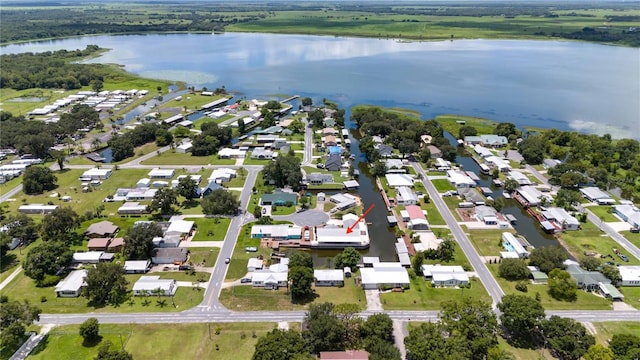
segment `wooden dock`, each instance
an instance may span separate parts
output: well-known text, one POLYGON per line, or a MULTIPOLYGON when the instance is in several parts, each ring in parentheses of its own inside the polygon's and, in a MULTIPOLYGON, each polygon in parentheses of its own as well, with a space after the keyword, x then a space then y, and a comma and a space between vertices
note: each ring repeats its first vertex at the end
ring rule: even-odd
POLYGON ((300 97, 300 95, 294 95, 290 97, 280 101, 280 103, 284 103, 283 104, 291 101, 296 99, 300 97))

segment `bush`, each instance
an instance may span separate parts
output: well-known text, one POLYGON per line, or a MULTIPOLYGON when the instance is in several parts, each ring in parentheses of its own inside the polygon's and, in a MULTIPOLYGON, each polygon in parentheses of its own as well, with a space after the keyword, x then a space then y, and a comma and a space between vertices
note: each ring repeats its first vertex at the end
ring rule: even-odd
POLYGON ((516 283, 515 289, 521 292, 525 292, 524 293, 528 292, 528 283, 523 281, 516 283))
POLYGON ((45 296, 41 296, 40 301, 43 303, 47 301, 47 297, 45 296))

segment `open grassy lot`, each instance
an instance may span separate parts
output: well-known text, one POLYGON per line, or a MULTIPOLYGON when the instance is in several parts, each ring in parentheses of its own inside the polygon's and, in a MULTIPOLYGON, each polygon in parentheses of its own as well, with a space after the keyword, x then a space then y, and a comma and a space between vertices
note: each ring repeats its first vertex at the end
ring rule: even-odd
MULTIPOLYGON (((255 344, 260 337, 277 326, 271 323, 199 323, 197 324, 151 324, 147 325, 129 324, 125 325, 107 324, 100 324, 100 333, 103 337, 103 341, 111 341, 115 349, 122 346, 137 360, 153 360, 166 358, 168 353, 172 359, 182 360, 212 358, 224 360, 250 359, 254 351, 255 344)), ((48 335, 42 346, 37 349, 28 359, 42 360, 92 359, 96 355, 100 344, 92 347, 84 347, 82 339, 78 334, 79 325, 69 325, 53 329, 48 335)))
POLYGON ((472 229, 464 232, 468 234, 469 238, 478 252, 482 256, 498 256, 500 252, 504 250, 501 244, 501 237, 503 232, 510 232, 515 234, 515 232, 502 229, 480 230, 472 229))
POLYGON ((230 218, 219 217, 221 218, 184 218, 187 220, 194 221, 197 227, 197 231, 193 238, 193 241, 223 241, 230 223, 230 218))
POLYGON ((626 303, 636 308, 636 309, 640 309, 640 287, 622 287, 618 289, 623 293, 624 297, 625 295, 624 302, 626 303))
POLYGON ((613 262, 622 263, 619 257, 613 253, 612 248, 617 248, 630 259, 627 265, 640 264, 640 260, 637 259, 630 254, 625 252, 624 249, 618 246, 617 242, 604 233, 592 223, 588 222, 581 225, 583 229, 575 231, 566 231, 558 235, 559 239, 566 245, 574 256, 578 257, 586 251, 593 251, 600 254, 613 256, 613 262))
POLYGON ((271 249, 264 248, 260 247, 260 239, 252 239, 250 233, 252 224, 247 224, 241 228, 236 245, 229 264, 226 276, 226 280, 236 280, 244 276, 247 272, 247 263, 249 258, 256 257, 261 254, 265 256, 268 259, 271 253, 271 249), (256 252, 246 252, 245 247, 257 247, 258 251, 256 252))
POLYGON ((431 180, 431 181, 436 189, 441 193, 451 190, 455 190, 455 187, 446 179, 434 179, 436 180, 431 180))
POLYGON ((435 310, 439 309, 442 302, 456 298, 469 297, 482 300, 490 303, 491 299, 479 279, 475 278, 470 278, 471 288, 435 288, 431 286, 430 282, 426 281, 421 277, 417 277, 411 280, 411 288, 403 292, 387 292, 380 295, 381 302, 385 310, 416 310, 420 309, 429 310, 435 310))
POLYGON ((632 233, 629 231, 623 231, 619 233, 623 236, 628 240, 633 243, 636 247, 640 247, 640 233, 632 233))
POLYGON ((459 129, 463 126, 473 126, 478 132, 478 134, 493 134, 497 122, 488 119, 470 116, 454 115, 440 115, 434 119, 440 123, 444 130, 450 133, 457 138, 459 133, 459 129), (466 123, 462 124, 458 123, 458 121, 463 121, 466 123))
POLYGON ((609 206, 589 206, 587 209, 592 212, 602 221, 607 222, 617 222, 621 221, 621 220, 611 213, 613 207, 609 206))
POLYGON ((540 301, 543 307, 548 310, 612 310, 611 301, 579 289, 577 295, 577 300, 574 302, 566 302, 553 299, 548 293, 548 286, 545 284, 529 284, 527 293, 518 292, 515 288, 517 281, 508 281, 498 276, 499 264, 487 264, 488 269, 490 270, 505 294, 515 294, 526 295, 535 298, 537 292, 540 294, 540 301))
POLYGON ((355 284, 354 278, 345 279, 345 286, 341 288, 337 287, 314 287, 315 294, 314 298, 307 302, 303 303, 292 303, 287 289, 271 290, 265 290, 261 288, 253 288, 250 284, 242 286, 236 286, 231 288, 223 289, 220 296, 221 303, 231 310, 238 311, 283 310, 298 310, 305 309, 309 303, 316 303, 331 302, 335 304, 350 303, 359 305, 362 310, 366 308, 366 299, 363 290, 355 284))
MULTIPOLYGON (((43 313, 75 313, 98 312, 116 312, 120 313, 135 312, 173 312, 186 310, 199 304, 203 300, 204 289, 179 288, 174 297, 175 308, 173 305, 170 297, 166 297, 166 304, 162 305, 157 303, 156 297, 149 297, 150 303, 145 304, 143 297, 134 297, 117 307, 111 306, 107 306, 98 308, 87 305, 87 299, 83 297, 75 298, 57 298, 54 291, 54 287, 36 287, 35 282, 21 273, 4 288, 2 294, 10 294, 13 299, 22 301, 27 299, 30 303, 35 304, 42 309, 43 313)), ((139 279, 140 275, 127 275, 125 276, 129 284, 129 289, 131 289, 134 283, 139 279)))
POLYGON ((595 335, 597 343, 607 346, 608 342, 614 334, 640 334, 640 322, 631 322, 621 321, 619 322, 596 322, 592 323, 595 328, 597 332, 595 335))
POLYGON ((24 247, 20 247, 13 250, 8 250, 4 256, 0 260, 0 282, 4 281, 10 274, 20 266, 22 261, 26 258, 26 256, 30 249, 40 244, 42 241, 38 240, 28 246, 24 247))
POLYGON ((215 265, 220 249, 215 247, 209 248, 204 248, 194 247, 189 249, 189 253, 190 252, 188 261, 196 265, 202 265, 205 267, 212 267, 215 265))
POLYGON ((174 150, 169 150, 142 162, 143 165, 174 165, 178 164, 182 166, 191 165, 206 165, 210 164, 215 165, 235 165, 235 159, 219 159, 217 155, 205 156, 193 156, 189 153, 179 153, 174 150))
POLYGON ((426 202, 422 200, 420 203, 420 206, 422 209, 427 211, 427 219, 430 225, 446 225, 446 223, 435 205, 432 201, 426 202))

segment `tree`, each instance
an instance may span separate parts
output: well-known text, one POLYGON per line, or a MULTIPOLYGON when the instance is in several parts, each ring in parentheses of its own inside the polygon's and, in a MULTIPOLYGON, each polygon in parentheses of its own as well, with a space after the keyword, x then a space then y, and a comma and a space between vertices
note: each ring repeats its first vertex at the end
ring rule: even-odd
POLYGON ((125 300, 127 292, 127 287, 128 283, 124 276, 124 270, 120 264, 116 263, 106 263, 102 262, 93 267, 88 269, 85 281, 87 285, 82 294, 95 306, 102 306, 106 304, 117 305, 121 304, 125 300))
POLYGON ((599 344, 596 344, 589 347, 588 351, 584 354, 583 359, 586 360, 614 360, 614 355, 611 349, 599 344))
POLYGON ((115 135, 108 141, 108 145, 112 151, 112 158, 114 162, 115 162, 134 156, 134 144, 130 137, 126 136, 119 135, 115 135))
POLYGON ((169 215, 174 213, 173 205, 177 204, 177 195, 176 191, 170 188, 160 188, 154 195, 150 205, 148 205, 149 210, 153 212, 159 210, 161 215, 169 215))
POLYGON ((288 360, 293 358, 298 355, 306 356, 310 356, 309 349, 307 345, 299 332, 295 330, 287 330, 275 329, 258 339, 252 359, 253 360, 288 360))
POLYGON ((312 285, 314 279, 313 274, 313 269, 308 267, 302 266, 289 267, 288 278, 289 283, 290 281, 290 291, 293 302, 296 302, 307 299, 313 294, 312 285))
POLYGON ((529 272, 527 265, 525 261, 521 259, 515 259, 507 258, 502 260, 499 266, 499 276, 503 278, 508 280, 513 281, 523 280, 528 278, 529 272))
POLYGON ((441 242, 438 246, 436 250, 436 257, 440 260, 444 262, 449 262, 454 260, 455 250, 455 242, 450 239, 446 239, 441 242))
POLYGON ((298 191, 301 187, 302 175, 300 161, 294 154, 288 154, 285 156, 278 156, 275 161, 269 162, 263 169, 263 175, 265 180, 272 182, 277 188, 291 187, 294 191, 298 191))
POLYGON ((529 265, 534 266, 538 266, 541 271, 549 274, 554 268, 564 269, 564 262, 567 258, 567 254, 560 246, 546 246, 544 247, 538 247, 532 250, 529 257, 529 265))
POLYGON ((549 293, 554 299, 564 301, 575 301, 577 298, 577 286, 575 282, 572 278, 570 274, 566 271, 556 268, 549 273, 548 284, 548 289, 549 293))
POLYGON ((102 90, 104 85, 102 80, 96 79, 95 79, 90 82, 91 87, 93 90, 93 91, 97 93, 101 91, 102 90))
POLYGON ((478 133, 476 128, 470 125, 464 125, 460 127, 458 137, 459 139, 463 139, 467 136, 476 136, 478 133))
POLYGON ((49 168, 39 165, 31 165, 25 171, 23 177, 23 190, 25 194, 32 195, 41 194, 45 191, 49 191, 55 189, 57 186, 57 178, 49 168))
POLYGON ((123 252, 126 258, 132 260, 144 260, 152 257, 154 246, 152 240, 155 237, 160 237, 164 234, 161 228, 157 223, 147 222, 149 223, 142 223, 135 225, 127 230, 125 237, 123 252))
POLYGON ((385 175, 387 171, 387 167, 385 163, 379 160, 374 162, 372 166, 371 173, 373 176, 377 176, 380 177, 385 175))
POLYGON ((426 164, 427 163, 431 160, 431 153, 428 147, 424 146, 420 151, 418 155, 419 160, 424 163, 426 164))
POLYGON ((5 233, 7 234, 10 239, 17 238, 21 240, 23 245, 28 245, 35 241, 38 237, 38 227, 35 222, 32 218, 24 214, 17 214, 17 215, 10 217, 5 225, 6 229, 5 233))
POLYGON ((155 141, 157 146, 165 146, 170 145, 173 141, 173 134, 166 129, 163 128, 159 128, 155 133, 155 141))
POLYGON ((501 212, 505 205, 505 201, 504 197, 501 196, 496 198, 492 201, 491 206, 494 207, 497 212, 501 212))
POLYGON ((599 259, 595 257, 588 256, 585 256, 581 257, 579 262, 580 266, 581 267, 589 271, 595 271, 600 267, 601 263, 599 259))
POLYGON ((518 144, 519 151, 527 163, 532 165, 541 164, 544 158, 544 142, 540 136, 530 136, 518 144))
POLYGON ((351 269, 355 269, 357 265, 360 260, 360 253, 352 247, 347 247, 340 253, 335 257, 335 266, 337 269, 341 269, 345 267, 350 267, 351 269))
POLYGON ((471 351, 465 338, 460 333, 449 333, 445 326, 441 322, 429 323, 423 323, 418 327, 409 327, 409 336, 405 337, 404 341, 407 353, 407 358, 414 360, 429 360, 452 359, 460 360, 471 358, 471 351))
POLYGON ((518 134, 518 131, 516 127, 513 123, 506 122, 502 122, 497 124, 494 132, 496 135, 503 136, 507 137, 512 134, 518 134))
POLYGON ((110 349, 112 345, 111 341, 106 341, 99 349, 98 353, 94 360, 133 360, 133 356, 124 350, 123 349, 111 350, 110 349))
POLYGON ((618 267, 609 265, 603 265, 601 269, 601 273, 607 278, 615 285, 621 282, 622 280, 618 267))
POLYGON ((577 204, 581 202, 582 197, 578 191, 563 188, 558 191, 555 201, 556 206, 564 208, 566 210, 570 210, 573 208, 573 204, 577 204))
POLYGON ((313 102, 311 98, 309 97, 305 97, 301 99, 301 102, 302 106, 311 106, 313 102))
POLYGON ((312 353, 317 354, 321 351, 339 351, 344 350, 345 326, 337 317, 333 312, 334 305, 330 303, 323 303, 319 304, 310 304, 304 319, 303 324, 305 329, 302 334, 312 353))
POLYGON ((34 322, 39 320, 39 316, 42 311, 38 308, 31 305, 26 300, 24 303, 17 301, 10 301, 3 303, 0 307, 0 338, 0 348, 13 351, 20 345, 25 336, 26 328, 34 322))
POLYGON ((298 266, 301 266, 313 269, 313 261, 312 257, 309 252, 303 251, 293 251, 289 256, 289 266, 290 268, 298 266))
POLYGON ((246 132, 246 128, 245 123, 243 119, 239 119, 237 122, 238 128, 238 130, 240 134, 244 134, 246 132))
POLYGON ((365 340, 365 349, 369 354, 368 360, 401 360, 402 358, 399 350, 393 344, 389 342, 365 340))
POLYGON ((415 274, 420 275, 422 274, 422 266, 424 262, 425 258, 425 255, 423 251, 417 251, 411 261, 412 267, 413 271, 414 270, 415 274))
POLYGON ((537 330, 544 320, 545 316, 544 309, 540 303, 528 296, 522 295, 509 294, 504 296, 501 303, 498 304, 498 309, 503 313, 500 317, 501 323, 509 333, 511 341, 516 344, 523 345, 534 343, 537 337, 537 330))
POLYGON ((202 199, 201 204, 203 213, 207 215, 235 215, 240 206, 240 202, 234 194, 224 189, 216 189, 202 199))
POLYGON ((194 179, 189 176, 187 176, 180 179, 176 188, 177 194, 184 197, 188 201, 190 201, 198 196, 198 185, 194 179))
POLYGON ((393 342, 393 322, 388 314, 382 313, 378 313, 368 317, 363 324, 361 329, 363 334, 366 338, 374 338, 377 342, 381 341, 386 342, 393 342))
POLYGON ((64 166, 65 156, 64 151, 55 150, 51 150, 53 151, 50 151, 50 155, 56 162, 58 166, 60 171, 64 170, 64 166))
POLYGON ((90 344, 94 343, 100 339, 99 330, 99 323, 97 319, 92 317, 84 321, 80 326, 79 330, 79 334, 83 339, 85 343, 90 344))
POLYGON ((586 328, 581 323, 569 318, 562 318, 554 315, 542 324, 543 335, 550 350, 560 359, 573 360, 579 360, 595 342, 595 338, 587 332, 586 328))
POLYGON ((512 353, 511 353, 506 350, 501 349, 498 347, 493 347, 488 350, 487 356, 487 360, 516 360, 512 353))
POLYGON ((506 192, 508 193, 512 193, 518 186, 518 182, 516 180, 510 179, 506 179, 508 180, 505 180, 503 187, 506 192))
POLYGON ((410 154, 411 154, 417 151, 419 147, 417 143, 414 140, 410 139, 404 139, 396 146, 398 146, 398 150, 403 154, 403 158, 410 154))
POLYGON ((464 297, 462 301, 450 300, 442 303, 442 310, 440 314, 440 321, 448 331, 449 334, 459 334, 467 340, 471 355, 470 359, 485 359, 487 355, 488 349, 498 344, 497 336, 498 332, 498 325, 496 317, 493 312, 490 304, 470 297, 464 297))
POLYGON ((56 209, 49 214, 45 215, 40 227, 42 239, 45 241, 58 240, 67 240, 69 233, 78 228, 80 224, 80 216, 69 207, 62 207, 56 209))
POLYGON ((67 245, 60 241, 47 241, 31 249, 27 255, 25 260, 22 265, 26 276, 35 280, 38 285, 44 285, 43 281, 47 275, 54 275, 62 268, 71 263, 72 257, 72 252, 67 245))
POLYGON ((614 334, 609 342, 609 347, 615 356, 615 358, 626 358, 629 353, 636 349, 640 349, 640 336, 632 334, 622 333, 614 334))

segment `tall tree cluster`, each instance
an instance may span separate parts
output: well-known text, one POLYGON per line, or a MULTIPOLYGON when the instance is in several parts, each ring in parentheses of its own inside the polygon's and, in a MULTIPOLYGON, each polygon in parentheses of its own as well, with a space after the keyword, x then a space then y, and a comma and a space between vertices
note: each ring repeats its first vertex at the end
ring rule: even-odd
POLYGON ((27 302, 11 301, 6 301, 0 305, 0 348, 3 350, 14 351, 21 344, 25 337, 26 328, 34 322, 39 320, 39 316, 42 312, 39 308, 32 305, 27 302))
POLYGON ((230 127, 219 127, 215 122, 207 122, 201 125, 201 133, 193 137, 192 142, 193 146, 191 152, 193 156, 209 156, 217 153, 221 147, 225 146, 230 144, 232 139, 232 132, 230 127))
POLYGON ((312 285, 314 280, 313 273, 313 263, 311 255, 307 252, 297 251, 290 256, 293 261, 290 261, 289 265, 288 280, 291 284, 289 290, 291 294, 292 302, 301 301, 309 298, 313 293, 312 285))
POLYGON ((275 186, 279 188, 290 187, 295 191, 301 190, 302 173, 301 170, 300 159, 295 156, 296 155, 291 152, 285 156, 278 156, 275 161, 269 162, 263 169, 263 176, 268 182, 273 182, 275 186))

